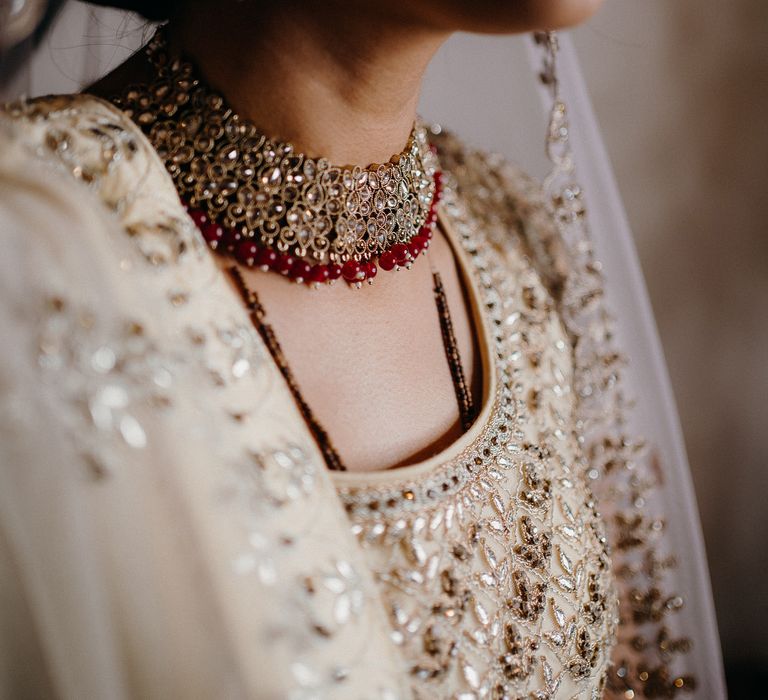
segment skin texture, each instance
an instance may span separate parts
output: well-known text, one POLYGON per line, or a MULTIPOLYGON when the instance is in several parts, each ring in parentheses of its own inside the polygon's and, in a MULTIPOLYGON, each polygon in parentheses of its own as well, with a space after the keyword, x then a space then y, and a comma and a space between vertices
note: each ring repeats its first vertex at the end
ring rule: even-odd
POLYGON ((459 30, 500 33, 523 32, 574 25, 595 12, 600 0, 429 0, 354 2, 347 0, 283 0, 278 3, 192 0, 172 23, 174 41, 196 60, 210 82, 222 88, 233 106, 265 129, 295 143, 298 148, 313 155, 324 155, 334 163, 366 165, 384 161, 402 149, 414 119, 424 73, 433 55, 452 33, 459 30))
MULTIPOLYGON (((414 120, 424 71, 436 50, 456 30, 509 33, 568 26, 584 20, 598 8, 599 0, 412 0, 408 2, 350 2, 346 0, 283 0, 279 2, 188 2, 170 24, 171 43, 193 58, 208 82, 220 89, 236 110, 254 121, 265 133, 289 141, 309 155, 323 155, 336 164, 363 165, 385 161, 403 149, 414 120)), ((466 301, 466 293, 448 239, 438 230, 429 253, 408 272, 379 274, 373 286, 355 292, 342 283, 314 291, 275 275, 245 270, 245 279, 257 291, 304 396, 350 470, 375 470, 410 464, 435 454, 460 436, 458 409, 444 351, 432 289, 432 267, 442 274, 462 359, 477 404, 482 402, 479 348, 466 301)), ((139 55, 92 89, 108 94, 146 74, 147 66, 139 55)))

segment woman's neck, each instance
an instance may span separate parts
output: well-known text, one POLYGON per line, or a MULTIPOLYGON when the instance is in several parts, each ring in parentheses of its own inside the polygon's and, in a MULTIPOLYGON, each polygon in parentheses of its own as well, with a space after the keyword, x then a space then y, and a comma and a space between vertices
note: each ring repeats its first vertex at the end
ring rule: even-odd
POLYGON ((255 123, 270 136, 292 142, 298 150, 314 156, 323 156, 338 165, 363 165, 386 161, 405 146, 415 118, 422 79, 428 62, 447 35, 390 15, 396 10, 372 10, 338 11, 330 1, 309 10, 308 3, 245 3, 228 0, 224 3, 196 3, 194 11, 170 24, 170 42, 193 59, 208 82, 223 93, 235 110, 255 123))

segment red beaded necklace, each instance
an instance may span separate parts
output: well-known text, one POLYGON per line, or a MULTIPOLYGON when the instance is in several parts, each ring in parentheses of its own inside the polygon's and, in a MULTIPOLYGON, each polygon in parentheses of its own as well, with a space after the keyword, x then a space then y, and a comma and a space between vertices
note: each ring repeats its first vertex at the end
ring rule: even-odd
POLYGON ((312 264, 301 257, 256 243, 252 238, 241 236, 234 230, 225 228, 219 220, 213 219, 207 210, 185 203, 188 213, 201 232, 211 249, 230 256, 246 267, 277 272, 297 282, 316 287, 342 278, 348 283, 359 288, 364 280, 372 284, 379 268, 386 271, 409 269, 421 254, 425 254, 432 239, 437 218, 436 208, 441 198, 441 171, 434 171, 434 193, 425 222, 414 236, 406 243, 394 243, 378 256, 358 259, 352 258, 342 264, 335 262, 312 264))

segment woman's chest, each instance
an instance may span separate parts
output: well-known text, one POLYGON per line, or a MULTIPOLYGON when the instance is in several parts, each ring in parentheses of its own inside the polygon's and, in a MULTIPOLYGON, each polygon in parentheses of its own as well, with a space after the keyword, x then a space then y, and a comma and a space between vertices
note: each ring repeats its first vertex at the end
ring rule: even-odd
MULTIPOLYGON (((280 359, 295 381, 295 388, 345 466, 350 471, 382 470, 423 460, 458 439, 463 431, 448 351, 453 347, 475 401, 481 399, 482 379, 475 333, 471 307, 467 304, 461 270, 454 259, 450 243, 442 233, 436 234, 426 255, 419 256, 409 268, 378 275, 372 285, 357 289, 342 282, 316 287, 291 282, 287 277, 239 267, 244 284, 256 294, 264 313, 262 326, 269 326, 280 351, 280 359), (434 271, 440 275, 446 303, 442 315, 435 289, 434 271), (445 316, 451 321, 453 346, 446 341, 442 327, 445 316)), ((233 264, 225 258, 216 258, 223 271, 233 264)))

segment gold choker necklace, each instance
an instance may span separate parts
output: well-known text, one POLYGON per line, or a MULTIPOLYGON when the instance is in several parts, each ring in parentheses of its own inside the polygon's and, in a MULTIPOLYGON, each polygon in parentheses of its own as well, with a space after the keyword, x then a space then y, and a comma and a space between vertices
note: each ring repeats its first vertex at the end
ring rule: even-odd
POLYGON ((283 273, 299 281, 317 284, 343 277, 355 286, 374 277, 378 266, 385 270, 408 266, 428 247, 436 217, 435 209, 440 193, 440 174, 423 125, 416 123, 404 150, 385 164, 362 167, 335 167, 323 158, 312 158, 296 152, 291 144, 279 142, 260 133, 256 126, 236 113, 196 75, 192 64, 169 56, 165 31, 158 31, 145 49, 157 75, 151 84, 131 87, 114 100, 144 131, 166 165, 180 195, 212 249, 233 256, 243 264, 283 273))

